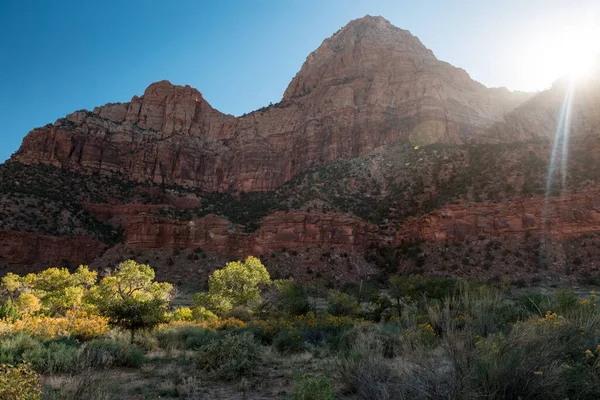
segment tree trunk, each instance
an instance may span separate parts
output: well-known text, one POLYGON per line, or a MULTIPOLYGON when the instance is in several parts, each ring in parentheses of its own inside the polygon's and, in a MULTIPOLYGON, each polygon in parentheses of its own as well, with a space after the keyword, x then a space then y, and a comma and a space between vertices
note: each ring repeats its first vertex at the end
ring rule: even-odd
POLYGON ((396 298, 397 303, 398 317, 400 318, 402 314, 402 308, 399 296, 398 298, 396 298))

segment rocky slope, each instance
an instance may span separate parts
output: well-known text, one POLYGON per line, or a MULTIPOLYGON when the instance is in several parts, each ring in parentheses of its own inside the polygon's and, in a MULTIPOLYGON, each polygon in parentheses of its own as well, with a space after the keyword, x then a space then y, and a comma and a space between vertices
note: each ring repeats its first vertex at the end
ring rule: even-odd
POLYGON ((274 275, 308 279, 320 276, 343 283, 381 270, 441 274, 487 279, 506 273, 525 279, 586 277, 596 279, 597 237, 600 233, 600 116, 600 73, 574 88, 559 80, 550 90, 535 95, 490 89, 470 79, 467 73, 439 60, 416 38, 379 17, 366 17, 351 22, 312 52, 285 92, 281 102, 237 118, 214 110, 196 89, 158 81, 127 103, 106 105, 90 111, 79 111, 28 134, 18 152, 0 170, 0 268, 34 269, 50 265, 88 263, 101 270, 129 256, 157 267, 159 277, 204 277, 218 262, 251 254, 259 254, 274 275), (564 188, 558 172, 548 177, 554 137, 563 105, 571 92, 570 137, 564 188))
POLYGON ((569 132, 570 136, 596 136, 600 134, 600 76, 600 57, 593 71, 583 79, 574 82, 565 78, 557 80, 550 89, 537 94, 505 115, 502 121, 494 125, 485 135, 487 140, 500 142, 510 140, 532 139, 542 137, 554 137, 557 129, 560 125, 561 115, 564 119, 568 118, 569 132))

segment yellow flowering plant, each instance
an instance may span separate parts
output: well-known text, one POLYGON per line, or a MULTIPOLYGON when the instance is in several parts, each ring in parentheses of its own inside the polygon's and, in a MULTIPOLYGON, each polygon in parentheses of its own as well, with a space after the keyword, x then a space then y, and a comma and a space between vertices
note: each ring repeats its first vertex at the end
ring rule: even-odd
POLYGON ((27 362, 16 366, 4 364, 0 364, 0 399, 9 400, 39 400, 41 397, 41 384, 39 376, 27 362))

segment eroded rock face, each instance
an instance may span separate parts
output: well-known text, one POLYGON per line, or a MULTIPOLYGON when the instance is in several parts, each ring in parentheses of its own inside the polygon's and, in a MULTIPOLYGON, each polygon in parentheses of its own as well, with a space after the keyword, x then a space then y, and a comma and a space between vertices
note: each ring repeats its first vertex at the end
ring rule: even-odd
POLYGON ((333 247, 353 252, 360 252, 372 245, 388 244, 396 246, 403 241, 459 241, 480 236, 495 237, 522 235, 527 232, 545 236, 551 240, 559 242, 568 238, 586 234, 600 232, 600 190, 587 190, 581 193, 550 199, 519 199, 507 204, 466 204, 447 206, 418 218, 412 218, 394 228, 393 232, 385 231, 359 218, 346 215, 299 212, 277 212, 262 219, 260 228, 255 233, 243 233, 239 227, 222 218, 213 215, 190 221, 179 221, 163 217, 148 215, 131 216, 125 226, 125 244, 130 247, 147 249, 166 248, 192 249, 197 247, 234 257, 242 257, 249 254, 265 255, 283 248, 300 249, 319 247, 325 249, 333 247))
POLYGON ((377 227, 358 218, 344 215, 297 212, 278 212, 262 219, 260 229, 254 233, 242 233, 239 227, 222 218, 213 215, 190 221, 180 221, 148 215, 142 215, 132 218, 125 228, 125 244, 134 248, 200 248, 234 257, 244 257, 249 254, 264 255, 283 248, 294 249, 303 249, 307 247, 336 247, 352 251, 364 251, 369 245, 377 243, 381 235, 377 227))
POLYGON ((394 243, 398 244, 403 240, 412 240, 416 238, 427 241, 448 240, 462 240, 468 237, 487 236, 507 236, 529 232, 544 236, 552 240, 557 241, 586 234, 600 232, 600 190, 594 189, 566 196, 546 199, 515 200, 507 204, 468 204, 447 206, 419 218, 412 219, 403 224, 395 234, 394 243))
POLYGON ((106 244, 85 236, 75 237, 59 237, 46 235, 35 232, 0 231, 0 260, 20 270, 40 266, 63 266, 66 260, 75 265, 86 264, 98 257, 107 248, 106 244))
POLYGON ((80 111, 29 133, 12 159, 26 164, 44 163, 85 173, 120 174, 126 179, 200 187, 209 191, 260 191, 274 189, 308 167, 362 154, 380 146, 406 139, 420 145, 435 142, 463 143, 480 137, 486 128, 503 120, 503 115, 525 100, 529 95, 508 92, 504 89, 489 89, 471 79, 465 71, 440 61, 409 32, 397 28, 381 17, 366 17, 352 22, 328 39, 308 57, 297 76, 293 79, 279 104, 238 118, 215 111, 194 88, 173 85, 166 81, 152 83, 141 97, 134 96, 129 103, 104 105, 90 112, 80 111))

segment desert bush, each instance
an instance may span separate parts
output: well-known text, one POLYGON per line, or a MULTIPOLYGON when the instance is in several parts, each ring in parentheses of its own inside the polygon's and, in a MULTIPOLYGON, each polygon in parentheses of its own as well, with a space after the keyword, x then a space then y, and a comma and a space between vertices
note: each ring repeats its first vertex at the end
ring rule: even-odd
POLYGON ((63 337, 72 337, 83 341, 102 336, 109 331, 108 320, 97 315, 91 315, 84 312, 72 311, 68 311, 64 317, 50 317, 43 315, 32 316, 27 313, 6 327, 12 333, 23 332, 29 335, 38 337, 43 340, 48 340, 63 337))
POLYGON ((417 324, 416 326, 409 329, 404 329, 403 334, 405 341, 414 347, 415 346, 422 345, 430 347, 434 346, 437 342, 436 341, 436 335, 433 327, 428 323, 423 323, 421 324, 417 324))
POLYGON ((361 353, 345 357, 340 360, 338 366, 342 382, 348 392, 356 394, 360 399, 380 399, 384 400, 394 398, 394 393, 392 384, 396 379, 396 375, 392 363, 377 354, 364 354, 361 353))
POLYGON ((304 315, 285 318, 280 318, 265 320, 254 320, 250 325, 250 329, 254 334, 254 336, 264 344, 271 344, 281 331, 286 330, 299 332, 304 343, 312 345, 319 344, 325 344, 333 350, 337 348, 342 334, 359 321, 348 317, 338 317, 327 314, 317 314, 310 312, 304 315))
POLYGON ((347 355, 353 353, 355 348, 362 349, 371 349, 386 359, 392 359, 400 355, 406 343, 401 327, 397 324, 393 323, 383 323, 377 324, 365 322, 345 332, 342 336, 339 348, 341 353, 347 355))
POLYGON ((27 362, 16 366, 4 364, 0 364, 0 398, 6 400, 39 400, 41 395, 41 385, 39 376, 27 362))
MULTIPOLYGON (((105 368, 111 365, 115 359, 117 365, 132 365, 137 363, 128 361, 133 356, 128 356, 128 352, 117 342, 110 340, 92 341, 82 345, 78 342, 69 338, 64 338, 43 342, 35 338, 21 333, 12 336, 2 338, 0 342, 0 363, 16 365, 25 361, 29 362, 34 369, 40 373, 50 374, 63 373, 75 373, 90 367, 99 368, 105 368), (113 350, 102 357, 94 352, 99 341, 113 350)), ((143 356, 143 351, 135 350, 143 356)))
POLYGON ((50 374, 76 372, 79 368, 78 348, 77 343, 61 341, 51 341, 41 346, 37 346, 25 350, 22 355, 23 360, 27 360, 31 364, 34 369, 40 373, 50 374))
POLYGON ((275 313, 279 314, 295 316, 305 314, 311 310, 311 306, 309 301, 307 292, 304 286, 290 278, 290 279, 277 280, 273 282, 277 292, 277 295, 274 304, 275 313))
POLYGON ((298 353, 304 351, 306 347, 305 346, 302 335, 300 331, 296 329, 282 329, 273 340, 273 346, 278 352, 283 353, 298 353))
POLYGON ((247 333, 235 334, 230 333, 218 336, 198 349, 196 360, 198 368, 202 370, 210 373, 217 378, 229 380, 252 373, 256 366, 259 358, 259 347, 251 334, 247 333))
POLYGON ((574 398, 591 399, 600 397, 600 379, 594 369, 598 367, 597 358, 600 354, 600 348, 597 348, 600 338, 598 331, 600 327, 600 319, 597 314, 592 316, 579 315, 566 317, 549 312, 542 318, 533 318, 523 322, 516 323, 507 336, 500 333, 477 340, 473 362, 472 392, 488 398, 514 398, 553 399, 574 398))
POLYGON ((346 344, 345 351, 341 354, 337 366, 347 391, 355 394, 361 399, 385 399, 396 398, 394 384, 397 379, 397 372, 394 363, 394 359, 402 346, 397 329, 386 332, 380 325, 368 324, 363 324, 348 333, 345 338, 346 344))
POLYGON ((11 322, 21 317, 21 315, 18 310, 13 301, 9 298, 0 305, 0 320, 4 320, 8 322, 11 322))
POLYGON ((106 338, 116 341, 123 347, 134 347, 138 348, 144 352, 150 352, 159 349, 160 345, 159 341, 154 331, 140 331, 135 337, 133 345, 130 341, 130 335, 127 333, 120 330, 111 330, 106 338))
POLYGON ((68 323, 66 328, 69 336, 81 341, 85 341, 100 337, 106 334, 109 329, 108 321, 106 318, 96 315, 84 312, 74 312, 68 311, 65 317, 68 323))
POLYGON ((109 400, 114 398, 111 394, 112 390, 101 374, 89 369, 80 373, 66 376, 60 376, 57 387, 46 385, 43 390, 42 395, 42 399, 47 400, 109 400))
POLYGON ((153 334, 157 339, 157 346, 164 349, 193 349, 204 345, 207 341, 216 336, 215 331, 234 331, 246 328, 247 324, 242 321, 233 318, 225 319, 220 319, 216 318, 200 321, 174 321, 167 324, 159 325, 153 334))
POLYGON ((316 377, 312 377, 306 374, 301 375, 294 376, 294 385, 292 395, 293 400, 333 400, 335 397, 335 393, 328 378, 324 376, 316 377))
POLYGON ((118 341, 109 339, 97 339, 89 342, 83 347, 80 353, 80 357, 82 360, 82 365, 96 369, 105 369, 113 366, 120 367, 124 367, 139 368, 145 363, 146 357, 143 351, 139 348, 126 343, 122 343, 118 341))
POLYGON ((545 315, 551 309, 552 305, 552 301, 549 296, 545 296, 540 293, 527 293, 520 296, 517 300, 518 307, 521 308, 530 314, 536 314, 541 317, 545 315))
POLYGON ((347 316, 351 317, 359 315, 361 311, 357 300, 351 296, 345 293, 335 290, 330 290, 327 297, 328 305, 327 309, 330 314, 334 316, 347 316))
POLYGON ((213 321, 218 319, 218 317, 212 312, 204 307, 200 306, 199 306, 192 308, 192 320, 203 322, 206 321, 213 321))
POLYGON ((224 317, 238 320, 242 321, 247 322, 251 321, 253 318, 253 312, 250 308, 243 306, 238 306, 231 309, 231 310, 226 313, 224 317))
POLYGON ((554 294, 557 304, 554 311, 564 314, 569 312, 576 308, 578 304, 578 298, 572 290, 562 289, 561 290, 557 290, 554 294))
POLYGON ((13 335, 4 336, 0 338, 0 364, 5 364, 16 365, 23 362, 23 356, 24 351, 42 346, 41 340, 32 337, 23 333, 18 333, 13 335))
POLYGON ((188 307, 179 307, 173 312, 172 316, 172 320, 177 321, 191 321, 194 319, 193 316, 193 310, 188 307))
POLYGON ((79 366, 79 346, 78 342, 68 339, 53 340, 46 342, 42 342, 36 339, 21 333, 10 337, 4 337, 0 343, 0 360, 4 363, 17 364, 27 361, 38 373, 57 373, 74 372, 78 370, 79 366))
POLYGON ((115 360, 117 360, 121 354, 122 350, 122 346, 116 341, 108 339, 97 339, 89 342, 82 348, 80 355, 81 363, 86 367, 103 370, 119 363, 115 360))
POLYGON ((158 340, 160 347, 164 349, 197 349, 205 345, 214 339, 219 333, 194 324, 190 324, 174 326, 170 324, 156 330, 155 334, 158 340))

